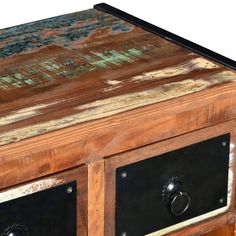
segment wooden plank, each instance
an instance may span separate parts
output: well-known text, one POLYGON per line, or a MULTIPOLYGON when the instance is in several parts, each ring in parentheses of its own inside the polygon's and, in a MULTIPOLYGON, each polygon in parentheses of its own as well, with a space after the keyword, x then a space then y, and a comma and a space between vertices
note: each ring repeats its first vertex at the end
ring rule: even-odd
MULTIPOLYGON (((112 158, 106 159, 105 166, 105 177, 106 181, 105 202, 106 202, 105 209, 105 235, 114 235, 115 219, 115 174, 116 168, 149 158, 155 156, 186 146, 214 137, 227 133, 231 133, 231 147, 234 147, 234 142, 236 141, 235 136, 236 133, 233 132, 235 126, 235 122, 228 122, 214 126, 213 126, 186 134, 150 145, 140 148, 124 153, 113 156, 112 158)), ((234 148, 231 152, 231 161, 232 167, 230 167, 229 189, 228 194, 230 203, 227 211, 233 211, 234 204, 232 204, 233 197, 234 191, 234 180, 232 180, 236 178, 230 175, 236 170, 232 168, 235 166, 234 161, 234 155, 235 151, 234 148)), ((192 226, 192 225, 203 221, 203 217, 197 218, 193 221, 190 225, 189 230, 194 229, 197 233, 197 228, 192 226)), ((189 224, 187 225, 183 222, 179 226, 184 227, 189 226, 189 224)), ((212 225, 207 223, 203 230, 208 230, 208 226, 212 225)), ((178 229, 174 226, 173 229, 169 229, 169 231, 178 229)), ((224 219, 221 224, 225 224, 224 219)), ((210 218, 215 215, 209 215, 210 218)), ((213 219, 212 222, 216 222, 213 219)), ((186 229, 184 232, 188 232, 186 229)), ((181 233, 176 235, 182 235, 181 233)))
POLYGON ((233 217, 232 213, 227 213, 223 215, 221 215, 216 217, 205 221, 200 224, 193 225, 190 227, 188 227, 168 235, 173 236, 180 236, 184 235, 189 236, 196 236, 200 235, 211 236, 217 236, 217 235, 222 236, 233 236, 232 231, 232 226, 227 227, 227 224, 231 224, 233 221, 233 217), (227 234, 219 234, 221 233, 229 233, 227 234), (216 233, 216 235, 215 234, 213 233, 216 233))
POLYGON ((234 224, 230 224, 219 228, 219 229, 213 231, 203 235, 206 236, 234 236, 234 224))
MULTIPOLYGON (((33 98, 28 97, 27 102, 31 102, 31 105, 21 107, 24 102, 17 101, 19 106, 12 111, 11 104, 3 105, 0 123, 0 145, 5 145, 9 143, 15 142, 74 125, 115 115, 133 109, 160 102, 175 98, 192 94, 212 87, 224 83, 232 83, 236 78, 236 73, 228 70, 222 70, 214 72, 192 74, 188 74, 189 67, 192 68, 191 64, 197 63, 198 58, 185 62, 186 68, 182 68, 184 76, 180 81, 178 74, 176 79, 166 80, 170 73, 178 73, 181 68, 185 66, 181 65, 174 68, 166 68, 157 70, 152 72, 148 72, 148 75, 140 75, 124 77, 124 81, 113 78, 111 72, 108 76, 107 80, 94 81, 87 79, 84 86, 68 83, 69 88, 67 90, 67 84, 49 93, 43 92, 51 96, 42 101, 42 96, 37 96, 41 99, 40 103, 35 103, 33 98), (108 85, 107 88, 102 85, 108 85)), ((199 62, 203 64, 203 68, 207 67, 207 62, 199 62)), ((123 65, 122 70, 129 71, 123 65)), ((98 78, 96 73, 92 78, 98 78)), ((140 68, 139 64, 135 64, 136 67, 140 68)), ((117 72, 117 76, 123 72, 117 72)), ((14 95, 19 93, 10 93, 14 95)), ((27 95, 27 91, 23 93, 27 95)), ((141 69, 146 71, 146 68, 141 69)))
POLYGON ((136 109, 111 117, 67 128, 22 141, 0 147, 0 188, 2 188, 35 178, 66 169, 80 164, 92 162, 117 153, 122 152, 142 146, 209 126, 233 119, 236 115, 236 105, 234 102, 236 98, 236 90, 234 86, 221 86, 212 88, 211 93, 207 91, 195 94, 190 97, 184 97, 136 109))
POLYGON ((105 187, 104 174, 104 162, 105 161, 101 160, 94 163, 92 163, 88 164, 88 236, 100 235, 104 235, 104 191, 105 187))

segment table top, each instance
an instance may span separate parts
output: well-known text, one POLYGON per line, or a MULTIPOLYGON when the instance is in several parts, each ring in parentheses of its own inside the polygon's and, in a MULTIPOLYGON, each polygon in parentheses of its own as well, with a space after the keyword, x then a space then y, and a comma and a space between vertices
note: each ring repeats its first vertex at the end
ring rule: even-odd
POLYGON ((123 112, 156 103, 160 103, 167 100, 185 96, 227 83, 233 83, 236 79, 236 71, 212 61, 149 32, 111 15, 94 9, 70 14, 0 30, 0 145, 3 145, 46 133, 81 123, 116 115, 123 112))

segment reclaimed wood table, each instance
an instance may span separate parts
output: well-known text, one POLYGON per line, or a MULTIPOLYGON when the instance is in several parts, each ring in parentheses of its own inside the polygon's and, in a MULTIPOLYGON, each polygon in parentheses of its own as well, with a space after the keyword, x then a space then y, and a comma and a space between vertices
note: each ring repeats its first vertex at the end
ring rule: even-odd
POLYGON ((216 235, 233 236, 235 217, 235 178, 236 106, 236 63, 229 59, 171 33, 105 4, 98 4, 92 9, 0 30, 0 215, 0 235, 5 236, 45 236, 49 235, 66 236, 87 235, 91 236, 192 235, 216 235))

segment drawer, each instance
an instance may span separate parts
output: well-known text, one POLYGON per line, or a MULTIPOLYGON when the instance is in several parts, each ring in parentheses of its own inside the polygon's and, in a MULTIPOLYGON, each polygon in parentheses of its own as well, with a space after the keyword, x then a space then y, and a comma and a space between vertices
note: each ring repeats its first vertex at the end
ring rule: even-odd
POLYGON ((87 171, 86 167, 80 167, 44 178, 1 191, 0 194, 0 212, 1 216, 0 223, 0 236, 41 236, 47 236, 51 235, 66 236, 87 235, 87 171))
POLYGON ((213 127, 208 128, 141 148, 109 158, 105 163, 106 189, 105 218, 106 224, 105 231, 105 235, 127 236, 162 235, 209 218, 229 212, 232 204, 233 182, 232 171, 233 153, 233 146, 234 135, 229 127, 221 125, 219 128, 213 127))

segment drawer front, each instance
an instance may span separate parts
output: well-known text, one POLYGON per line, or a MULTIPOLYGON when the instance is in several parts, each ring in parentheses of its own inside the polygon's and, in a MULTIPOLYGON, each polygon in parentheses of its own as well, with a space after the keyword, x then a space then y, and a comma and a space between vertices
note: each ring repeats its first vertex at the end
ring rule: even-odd
POLYGON ((185 235, 191 225, 191 234, 202 234, 209 231, 213 226, 215 221, 222 225, 231 221, 233 217, 231 213, 234 209, 234 172, 235 165, 234 161, 236 137, 235 127, 232 121, 185 134, 115 155, 105 160, 105 236, 115 235, 118 236, 149 236, 166 235, 177 230, 179 235, 185 235), (198 223, 202 223, 200 227, 192 227, 198 223))
POLYGON ((65 184, 35 193, 0 204, 0 213, 2 217, 0 219, 0 232, 2 232, 1 236, 29 236, 27 235, 42 236, 61 235, 76 236, 76 182, 70 182, 72 183, 65 184))
POLYGON ((181 222, 227 206, 228 177, 229 161, 229 153, 230 135, 226 134, 220 136, 154 157, 125 166, 116 169, 116 216, 115 224, 117 236, 125 232, 131 236, 137 236, 146 235, 159 230, 181 222))
POLYGON ((87 175, 85 166, 59 174, 44 178, 0 192, 0 216, 0 235, 3 236, 49 236, 54 235, 63 236, 67 235, 68 236, 87 235, 87 227, 86 223, 87 217, 87 198, 86 194, 87 182, 87 175))

